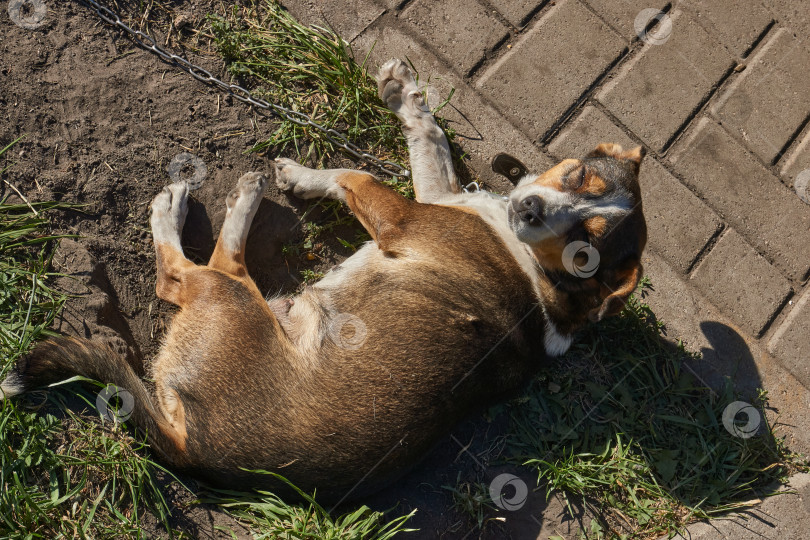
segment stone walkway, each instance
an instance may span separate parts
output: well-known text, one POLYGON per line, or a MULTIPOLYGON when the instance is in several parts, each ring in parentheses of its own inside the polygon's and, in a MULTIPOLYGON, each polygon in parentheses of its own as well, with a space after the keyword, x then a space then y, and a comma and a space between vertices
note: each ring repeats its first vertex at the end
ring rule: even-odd
MULTIPOLYGON (((475 170, 492 190, 508 190, 509 184, 489 171, 489 161, 496 152, 508 151, 540 172, 565 157, 579 157, 601 142, 616 142, 626 146, 643 145, 650 151, 642 166, 641 184, 650 238, 644 264, 655 290, 648 300, 658 317, 666 322, 670 338, 684 340, 689 349, 705 353, 693 369, 710 385, 729 375, 743 391, 766 387, 793 449, 810 451, 810 286, 810 39, 810 2, 697 0, 675 2, 622 0, 351 0, 343 2, 281 1, 302 22, 329 24, 353 45, 359 56, 371 51, 372 70, 390 57, 408 58, 418 70, 434 104, 454 87, 456 96, 441 114, 450 120, 475 170)), ((808 505, 784 496, 784 513, 758 532, 760 538, 803 538, 808 528, 808 505)), ((737 533, 710 528, 695 533, 702 539, 742 537, 737 533)), ((781 507, 778 498, 767 507, 778 514, 781 507)), ((809 492, 803 480, 799 492, 809 492)))

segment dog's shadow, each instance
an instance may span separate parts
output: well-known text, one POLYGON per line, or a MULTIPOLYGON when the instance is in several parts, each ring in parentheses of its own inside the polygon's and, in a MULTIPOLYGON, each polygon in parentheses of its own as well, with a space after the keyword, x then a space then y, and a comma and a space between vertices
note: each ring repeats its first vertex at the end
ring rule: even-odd
POLYGON ((420 529, 415 538, 545 538, 551 536, 579 537, 582 531, 612 531, 608 536, 636 533, 678 521, 670 512, 702 511, 760 497, 770 490, 779 475, 778 465, 763 474, 763 469, 780 462, 780 451, 763 414, 767 403, 756 398, 761 383, 754 360, 743 338, 731 328, 716 321, 705 321, 700 325, 712 347, 692 355, 663 336, 652 312, 635 298, 623 315, 586 328, 570 352, 553 365, 545 367, 520 396, 462 424, 427 456, 423 463, 385 491, 363 502, 378 510, 395 509, 391 517, 419 509, 408 525, 420 529), (736 372, 725 373, 717 357, 735 357, 736 372))
MULTIPOLYGON (((260 289, 268 294, 288 293, 294 291, 300 282, 291 270, 289 264, 289 257, 285 257, 283 247, 300 235, 300 219, 292 208, 279 204, 264 197, 260 204, 250 228, 245 249, 246 264, 250 275, 260 289)), ((221 208, 190 199, 188 213, 183 231, 182 240, 185 252, 189 259, 198 264, 207 264, 214 250, 225 213, 221 208), (213 215, 209 214, 209 208, 213 208, 218 213, 213 215)))

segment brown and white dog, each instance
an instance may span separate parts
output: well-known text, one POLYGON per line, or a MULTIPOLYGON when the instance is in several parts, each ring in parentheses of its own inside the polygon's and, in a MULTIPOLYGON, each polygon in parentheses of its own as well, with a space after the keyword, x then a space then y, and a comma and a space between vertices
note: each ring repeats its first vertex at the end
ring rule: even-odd
POLYGON ((379 93, 402 122, 409 146, 416 201, 405 199, 366 173, 350 170, 312 170, 285 159, 277 160, 275 178, 279 186, 304 199, 328 197, 346 202, 373 240, 295 298, 266 301, 247 273, 244 261, 245 238, 268 181, 262 173, 245 174, 227 198, 227 215, 209 265, 197 266, 184 257, 180 237, 187 209, 188 186, 173 183, 153 200, 151 222, 157 254, 157 296, 180 307, 152 368, 157 396, 152 396, 125 358, 99 342, 68 338, 45 341, 15 367, 1 387, 5 397, 77 374, 116 384, 134 396, 133 423, 146 432, 153 449, 174 467, 216 484, 236 488, 280 486, 271 476, 249 472, 258 469, 280 473, 302 488, 333 500, 377 490, 419 460, 453 425, 474 410, 520 388, 544 363, 569 349, 573 332, 585 323, 618 313, 639 281, 646 234, 637 175, 644 152, 604 143, 584 159, 567 159, 541 175, 527 175, 506 199, 483 192, 463 193, 454 174, 449 147, 404 62, 394 60, 380 68, 379 93))

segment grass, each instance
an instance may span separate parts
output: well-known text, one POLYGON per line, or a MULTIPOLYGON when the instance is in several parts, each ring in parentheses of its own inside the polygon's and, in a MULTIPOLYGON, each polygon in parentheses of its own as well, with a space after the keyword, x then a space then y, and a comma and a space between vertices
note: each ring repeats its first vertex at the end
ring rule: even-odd
MULTIPOLYGON (((226 61, 230 72, 236 79, 250 81, 258 94, 269 101, 302 113, 327 128, 336 129, 361 148, 378 158, 395 162, 407 168, 407 145, 398 121, 378 97, 377 82, 369 72, 368 57, 356 58, 350 45, 330 29, 316 26, 303 26, 274 0, 253 0, 246 9, 234 6, 226 16, 212 16, 210 22, 217 49, 226 61)), ((274 156, 292 147, 298 160, 322 167, 341 150, 319 130, 282 120, 271 137, 256 144, 254 151, 271 151, 274 156)), ((393 187, 407 196, 413 197, 412 183, 406 178, 390 179, 373 170, 393 187)), ((439 119, 452 143, 455 134, 439 119)), ((452 98, 452 93, 433 111, 438 112, 452 98)))
MULTIPOLYGON (((210 21, 217 48, 227 63, 229 72, 239 80, 250 80, 258 94, 269 101, 303 113, 322 126, 340 131, 351 141, 376 156, 405 164, 407 159, 407 147, 397 121, 377 96, 377 83, 368 73, 367 59, 355 60, 350 45, 329 29, 303 26, 274 0, 249 2, 249 8, 233 7, 225 17, 212 17, 210 21)), ((268 140, 260 141, 253 149, 257 151, 272 150, 273 154, 280 154, 289 146, 293 147, 299 161, 323 166, 338 150, 321 131, 284 120, 268 140)), ((407 183, 395 182, 407 194, 411 189, 407 183)))
MULTIPOLYGON (((274 0, 252 0, 244 6, 232 6, 223 16, 209 16, 209 25, 216 49, 225 60, 232 76, 258 95, 271 102, 305 114, 324 127, 337 130, 362 149, 379 158, 397 163, 407 168, 408 158, 407 145, 398 120, 378 97, 377 81, 369 72, 368 56, 357 58, 350 45, 329 28, 302 25, 274 0)), ((281 120, 270 138, 257 142, 252 151, 269 153, 274 156, 284 154, 315 167, 338 166, 340 150, 320 130, 301 126, 287 120, 281 120)), ((347 214, 340 203, 333 201, 318 201, 312 208, 318 208, 317 225, 304 231, 303 239, 285 248, 285 253, 299 254, 303 245, 322 244, 319 237, 339 224, 357 224, 353 217, 347 214)), ((453 143, 455 135, 444 120, 436 117, 451 143, 457 168, 468 183, 474 179, 465 167, 463 155, 453 143)), ((369 169, 384 182, 406 196, 413 198, 413 186, 410 178, 392 178, 374 169, 369 169)), ((350 255, 365 238, 360 234, 355 238, 338 239, 345 249, 341 254, 350 255)), ((305 284, 320 272, 305 267, 300 274, 305 284)), ((306 248, 304 266, 318 257, 318 252, 306 248)), ((452 93, 433 110, 437 114, 451 99, 452 93)), ((367 164, 357 163, 359 167, 368 169, 367 164)))
POLYGON ((496 510, 490 496, 488 486, 482 482, 474 481, 463 481, 460 472, 454 486, 441 486, 451 494, 453 503, 452 506, 455 512, 462 516, 466 517, 468 521, 474 523, 477 528, 483 529, 489 514, 496 510))
POLYGON ((280 475, 265 471, 253 471, 270 475, 290 485, 305 502, 296 506, 287 505, 273 493, 262 491, 252 494, 222 490, 216 490, 212 501, 227 509, 231 514, 251 524, 262 532, 256 536, 257 540, 285 538, 323 540, 388 540, 402 532, 412 532, 403 526, 415 512, 386 521, 383 513, 370 510, 367 506, 362 506, 354 511, 335 518, 316 501, 315 496, 304 493, 280 475))
MULTIPOLYGON (((491 408, 484 417, 487 422, 507 420, 506 436, 487 440, 477 457, 484 464, 511 463, 525 467, 536 477, 538 489, 549 499, 554 492, 562 497, 572 518, 579 519, 583 506, 594 519, 579 533, 582 538, 652 539, 681 532, 688 523, 755 506, 792 472, 809 470, 807 459, 791 452, 765 416, 768 405, 767 391, 759 390, 754 398, 738 396, 729 380, 721 391, 704 387, 688 366, 701 358, 662 338, 663 323, 657 320, 643 299, 650 285, 646 278, 621 315, 584 328, 567 354, 558 363, 542 371, 519 398, 491 408), (761 414, 761 425, 756 435, 745 439, 731 434, 722 423, 723 411, 731 402, 748 399, 761 414)), ((454 486, 443 486, 451 494, 453 507, 469 526, 482 531, 510 514, 495 508, 484 480, 485 472, 480 466, 468 476, 460 475, 454 486)))
POLYGON ((806 469, 806 461, 789 452, 766 419, 767 393, 761 391, 753 405, 761 412, 762 422, 758 435, 748 439, 734 436, 724 428, 721 418, 726 406, 737 399, 730 381, 720 393, 702 386, 686 365, 695 356, 662 340, 661 324, 642 300, 644 288, 632 298, 622 315, 588 327, 562 361, 562 366, 538 376, 523 397, 505 406, 512 420, 505 457, 532 467, 548 494, 555 490, 581 501, 599 517, 589 538, 652 538, 673 533, 690 522, 754 504, 772 491, 774 484, 796 469, 806 469))
MULTIPOLYGON (((36 392, 25 398, 0 401, 0 535, 4 538, 114 537, 135 536, 140 529, 141 508, 148 507, 160 520, 168 519, 168 507, 156 481, 155 472, 162 469, 141 452, 143 446, 120 428, 106 428, 86 414, 75 414, 64 406, 65 399, 95 399, 87 390, 36 392)), ((0 359, 0 381, 12 366, 39 339, 52 333, 49 329, 67 297, 52 288, 51 260, 59 237, 47 233, 48 215, 65 206, 53 203, 12 204, 5 197, 0 203, 0 359)), ((15 141, 0 151, 0 158, 10 149, 15 141)))

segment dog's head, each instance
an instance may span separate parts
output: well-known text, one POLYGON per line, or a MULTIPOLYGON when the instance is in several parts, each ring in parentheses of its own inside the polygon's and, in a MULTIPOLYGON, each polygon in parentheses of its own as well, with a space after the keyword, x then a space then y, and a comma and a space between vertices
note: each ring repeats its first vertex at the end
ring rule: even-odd
POLYGON ((640 258, 647 239, 646 225, 642 210, 638 178, 640 163, 646 152, 641 147, 626 151, 617 144, 602 144, 582 159, 567 159, 541 175, 528 175, 511 193, 508 204, 509 224, 519 240, 529 245, 537 261, 556 286, 566 291, 591 291, 596 299, 588 314, 589 319, 596 321, 619 312, 641 278, 642 270, 640 258))

